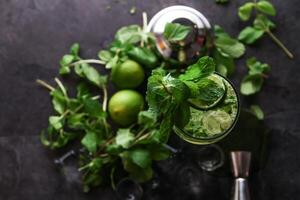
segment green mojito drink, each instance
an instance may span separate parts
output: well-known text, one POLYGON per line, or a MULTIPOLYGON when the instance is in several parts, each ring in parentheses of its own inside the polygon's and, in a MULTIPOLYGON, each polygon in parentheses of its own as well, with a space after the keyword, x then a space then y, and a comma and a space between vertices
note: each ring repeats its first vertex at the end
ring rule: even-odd
MULTIPOLYGON (((206 93, 210 95, 214 95, 214 101, 205 101, 194 98, 188 100, 189 104, 183 109, 188 109, 188 116, 180 116, 186 119, 180 121, 185 121, 185 123, 177 123, 174 127, 174 131, 183 139, 188 142, 196 144, 207 144, 214 143, 225 137, 233 128, 238 118, 239 112, 239 99, 237 93, 234 88, 232 84, 226 79, 220 75, 214 74, 208 77, 208 78, 215 90, 206 93)), ((205 90, 201 93, 205 96, 205 90)))

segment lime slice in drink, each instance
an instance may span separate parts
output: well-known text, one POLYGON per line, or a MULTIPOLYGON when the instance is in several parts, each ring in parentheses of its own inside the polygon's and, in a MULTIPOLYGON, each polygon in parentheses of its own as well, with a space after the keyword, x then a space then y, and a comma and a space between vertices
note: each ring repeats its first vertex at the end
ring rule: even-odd
POLYGON ((220 110, 213 110, 205 113, 202 120, 203 126, 206 131, 207 134, 212 135, 219 134, 226 130, 230 127, 232 123, 232 119, 230 115, 224 111, 220 110))
POLYGON ((223 98, 226 93, 227 89, 227 88, 222 77, 216 74, 214 74, 196 84, 200 84, 199 91, 199 97, 188 99, 188 101, 194 108, 202 110, 207 110, 212 108, 216 106, 223 98))

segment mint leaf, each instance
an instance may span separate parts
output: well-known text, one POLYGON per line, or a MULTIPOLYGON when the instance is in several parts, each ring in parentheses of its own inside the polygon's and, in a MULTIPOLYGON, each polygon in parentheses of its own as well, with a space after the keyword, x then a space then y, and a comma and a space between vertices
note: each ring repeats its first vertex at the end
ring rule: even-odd
POLYGON ((130 177, 139 182, 143 182, 147 181, 151 179, 153 175, 153 172, 151 166, 147 166, 146 168, 142 168, 137 165, 129 159, 123 158, 122 161, 123 161, 123 165, 125 170, 130 173, 130 177))
POLYGON ((215 61, 216 65, 216 71, 220 74, 224 76, 228 76, 232 74, 233 73, 235 68, 235 64, 233 58, 228 56, 223 56, 219 51, 215 50, 213 52, 213 57, 215 61))
POLYGON ((63 127, 62 118, 59 116, 50 116, 49 119, 49 123, 53 128, 54 126, 54 129, 58 130, 62 128, 63 127))
POLYGON ((151 156, 149 151, 145 149, 135 149, 130 151, 129 152, 129 156, 133 162, 134 163, 140 167, 142 168, 146 168, 150 166, 151 164, 151 156))
POLYGON ((271 29, 275 28, 275 24, 265 16, 263 15, 259 15, 255 18, 254 23, 254 28, 259 29, 265 31, 265 32, 270 30, 271 29))
POLYGON ((248 58, 246 62, 249 69, 249 73, 250 75, 259 74, 265 73, 270 71, 270 66, 268 64, 259 62, 255 57, 248 58))
POLYGON ((214 33, 216 37, 230 37, 228 33, 225 32, 223 28, 218 25, 215 25, 214 28, 214 33))
POLYGON ((239 6, 238 15, 239 16, 241 20, 246 21, 250 18, 252 10, 255 5, 253 2, 248 2, 246 3, 240 7, 239 6))
POLYGON ((141 31, 141 27, 137 25, 128 25, 130 26, 126 26, 119 29, 115 35, 116 40, 120 41, 122 43, 127 43, 134 44, 142 40, 140 33, 141 31))
POLYGON ((80 46, 78 43, 74 43, 70 48, 70 54, 74 55, 72 56, 78 57, 80 46))
POLYGON ((101 75, 99 73, 94 67, 87 65, 81 65, 82 67, 82 71, 86 78, 92 83, 97 86, 101 87, 107 83, 107 76, 101 75))
POLYGON ((147 48, 143 47, 133 47, 132 49, 127 52, 128 56, 139 63, 146 67, 151 68, 157 67, 158 63, 158 61, 157 57, 153 51, 147 48))
POLYGON ((83 163, 79 169, 79 171, 86 170, 84 171, 83 182, 83 188, 84 192, 89 192, 91 186, 95 187, 100 185, 103 179, 101 172, 102 169, 104 164, 102 159, 98 157, 99 158, 94 158, 88 163, 83 163))
POLYGON ((73 55, 68 54, 64 55, 60 61, 60 65, 63 66, 68 65, 72 63, 74 61, 75 57, 74 55, 73 55))
POLYGON ((205 57, 202 57, 194 64, 188 67, 184 74, 180 75, 179 78, 180 80, 185 81, 197 81, 212 74, 215 70, 215 64, 213 58, 207 56, 203 56, 205 57))
POLYGON ((276 15, 276 11, 273 5, 269 2, 265 0, 262 0, 258 2, 257 5, 257 9, 262 12, 269 15, 274 16, 276 15))
POLYGON ((146 99, 147 99, 149 106, 149 108, 156 112, 161 113, 165 113, 172 106, 176 105, 187 98, 188 98, 189 94, 189 89, 183 82, 178 79, 174 78, 170 75, 163 76, 165 74, 163 70, 159 69, 160 70, 153 70, 152 74, 153 75, 148 78, 147 91, 146 99))
POLYGON ((219 37, 215 39, 215 44, 217 48, 220 53, 226 56, 229 56, 234 58, 238 58, 244 54, 245 52, 245 46, 237 40, 229 37, 219 37))
POLYGON ((57 113, 61 114, 65 111, 67 100, 66 98, 61 91, 56 89, 57 90, 51 91, 50 95, 52 96, 52 104, 54 109, 57 113))
POLYGON ((263 120, 264 118, 264 113, 261 108, 257 105, 252 105, 250 108, 251 112, 260 120, 263 120))
POLYGON ((59 70, 59 74, 61 75, 70 74, 71 70, 69 66, 65 65, 67 66, 61 66, 59 70))
POLYGON ((111 60, 113 57, 112 53, 110 51, 104 50, 102 50, 98 52, 98 58, 103 61, 107 62, 111 60))
POLYGON ((99 140, 98 136, 96 135, 98 134, 92 131, 87 131, 85 135, 81 141, 82 145, 88 149, 88 151, 95 153, 96 152, 99 140))
POLYGON ((182 25, 177 23, 167 23, 165 27, 163 35, 168 41, 173 42, 180 41, 186 38, 186 37, 189 33, 191 31, 191 27, 182 25))
POLYGON ((243 95, 251 95, 256 93, 261 90, 261 89, 263 82, 263 77, 259 74, 255 74, 253 75, 249 75, 245 77, 242 81, 241 85, 240 90, 243 95))
POLYGON ((105 117, 106 115, 106 114, 102 109, 102 107, 98 100, 94 100, 90 98, 85 98, 84 100, 83 98, 84 112, 89 114, 90 116, 98 118, 101 117, 105 117))
POLYGON ((263 36, 264 32, 263 30, 248 26, 249 27, 244 28, 240 33, 238 37, 239 40, 242 41, 247 44, 251 44, 255 42, 255 41, 263 36))
POLYGON ((225 4, 229 2, 229 0, 216 0, 216 3, 221 4, 225 4))
POLYGON ((129 130, 131 129, 119 129, 117 132, 116 140, 116 144, 121 146, 126 149, 130 147, 130 146, 134 140, 135 138, 134 134, 129 130))
POLYGON ((155 124, 157 120, 157 113, 156 113, 153 111, 149 109, 150 110, 145 111, 141 111, 138 116, 138 124, 142 125, 146 127, 153 127, 155 124))
POLYGON ((163 145, 159 144, 154 144, 156 145, 150 145, 148 148, 150 152, 151 156, 152 159, 157 161, 162 160, 168 159, 167 158, 171 155, 170 150, 166 149, 163 145))
POLYGON ((176 102, 181 102, 189 97, 189 90, 188 88, 181 80, 174 78, 169 74, 168 75, 163 77, 162 80, 161 84, 162 84, 164 89, 168 94, 172 96, 172 100, 173 100, 176 102))
POLYGON ((225 92, 225 90, 215 82, 212 80, 205 78, 207 79, 203 79, 198 82, 197 83, 198 89, 198 93, 196 97, 196 98, 206 102, 211 103, 215 102, 223 96, 225 92))
POLYGON ((85 128, 85 124, 84 124, 86 119, 86 115, 82 113, 77 113, 79 114, 73 114, 69 116, 68 115, 67 121, 68 127, 74 129, 81 129, 85 128))

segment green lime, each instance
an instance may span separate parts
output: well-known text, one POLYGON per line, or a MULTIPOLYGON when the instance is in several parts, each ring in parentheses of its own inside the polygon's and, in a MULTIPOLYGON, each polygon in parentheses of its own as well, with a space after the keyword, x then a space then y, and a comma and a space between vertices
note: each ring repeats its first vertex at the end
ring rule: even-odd
POLYGON ((109 113, 112 120, 118 124, 123 126, 127 126, 133 123, 137 120, 137 116, 139 112, 143 109, 144 105, 144 101, 143 96, 139 93, 133 90, 121 90, 116 93, 110 98, 108 106, 109 113))
MULTIPOLYGON (((211 102, 207 102, 197 98, 189 99, 188 100, 188 101, 194 108, 202 110, 207 110, 212 108, 216 106, 223 98, 226 93, 227 88, 224 82, 225 81, 224 78, 219 75, 215 74, 212 75, 207 78, 214 82, 217 86, 219 91, 222 91, 216 98, 215 100, 211 102)), ((210 89, 212 89, 211 87, 210 89)), ((208 92, 210 92, 209 90, 208 92)))
POLYGON ((115 67, 112 71, 112 80, 113 82, 118 88, 123 89, 130 89, 138 87, 143 81, 145 76, 144 71, 141 65, 140 66, 137 62, 130 60, 126 60, 125 62, 120 65, 115 67))

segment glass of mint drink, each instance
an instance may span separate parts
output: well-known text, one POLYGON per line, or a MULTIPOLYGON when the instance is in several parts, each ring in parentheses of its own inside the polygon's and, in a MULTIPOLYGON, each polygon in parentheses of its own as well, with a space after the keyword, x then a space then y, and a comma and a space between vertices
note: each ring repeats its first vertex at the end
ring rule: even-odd
POLYGON ((178 135, 184 140, 191 143, 196 144, 209 144, 214 143, 220 140, 230 133, 237 121, 239 115, 240 109, 240 103, 239 98, 235 89, 231 82, 224 77, 216 73, 208 77, 209 81, 205 81, 208 82, 212 85, 213 90, 206 93, 214 96, 210 96, 209 101, 205 101, 205 91, 199 93, 202 94, 201 98, 197 98, 189 99, 187 104, 180 109, 186 110, 183 115, 179 110, 180 119, 177 124, 175 120, 174 132, 178 135))

